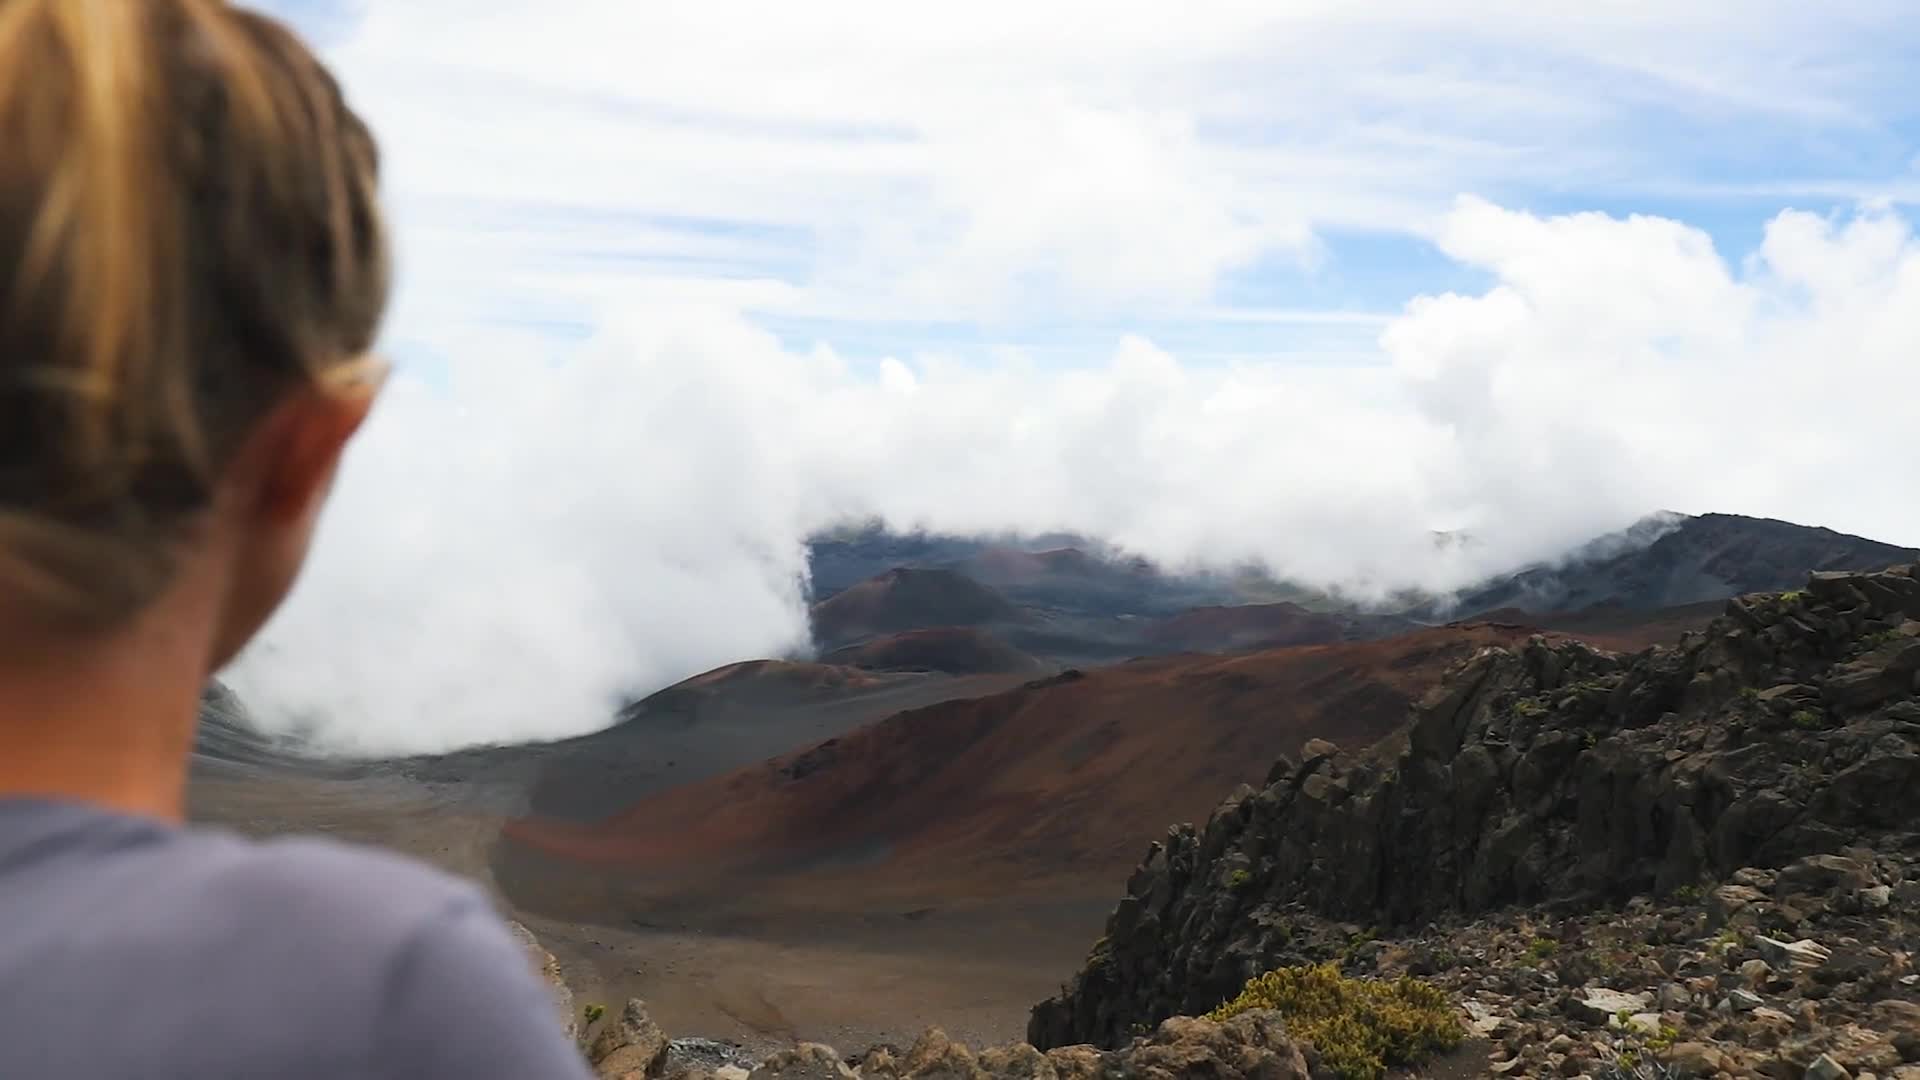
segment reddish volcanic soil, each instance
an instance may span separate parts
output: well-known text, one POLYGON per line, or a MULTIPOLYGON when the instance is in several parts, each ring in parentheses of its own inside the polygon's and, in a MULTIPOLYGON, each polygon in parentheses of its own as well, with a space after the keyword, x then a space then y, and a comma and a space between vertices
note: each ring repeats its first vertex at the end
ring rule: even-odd
POLYGON ((885 677, 850 665, 774 660, 753 660, 726 665, 687 679, 651 696, 644 704, 650 709, 696 708, 723 701, 737 705, 763 703, 789 705, 842 698, 885 687, 890 681, 885 677))
POLYGON ((1344 620, 1335 615, 1313 612, 1295 603, 1282 602, 1196 608, 1160 621, 1149 634, 1150 641, 1164 648, 1192 651, 1222 651, 1337 642, 1347 637, 1344 620))
POLYGON ((903 632, 835 651, 822 658, 825 663, 879 671, 934 671, 957 675, 1036 671, 1043 667, 1040 661, 982 630, 964 627, 946 627, 903 632))
MULTIPOLYGON (((1532 629, 1482 624, 1433 629, 1382 641, 1298 646, 1236 656, 1171 656, 1012 686, 1022 675, 878 674, 830 664, 758 662, 722 668, 656 696, 627 723, 564 745, 475 751, 360 778, 326 778, 249 765, 195 770, 194 817, 256 832, 319 831, 407 850, 490 885, 560 958, 582 1001, 610 1002, 641 995, 670 1033, 738 1038, 763 1048, 799 1037, 856 1047, 883 1040, 906 1042, 931 1023, 976 1044, 1020 1037, 1028 1008, 1079 966, 1135 861, 1171 821, 1201 820, 1238 781, 1260 782, 1274 758, 1320 736, 1357 749, 1400 727, 1408 704, 1455 661, 1488 644, 1519 644, 1532 629), (600 809, 572 824, 547 816, 500 822, 512 795, 532 779, 600 809)), ((1692 614, 1660 613, 1642 630, 1639 616, 1571 615, 1600 638, 1668 640, 1692 614)))
POLYGON ((762 913, 778 894, 800 909, 824 905, 840 913, 1003 900, 1014 894, 1110 898, 1149 842, 1174 821, 1202 819, 1236 783, 1261 781, 1276 756, 1296 754, 1306 739, 1327 738, 1358 750, 1400 726, 1410 702, 1450 664, 1488 644, 1517 644, 1530 630, 1477 625, 1434 629, 1384 641, 1294 647, 1232 657, 1166 657, 1043 680, 1009 692, 908 711, 805 750, 696 784, 657 793, 594 825, 523 819, 507 826, 497 872, 515 900, 537 908, 557 883, 583 871, 596 887, 563 887, 575 917, 595 917, 579 905, 591 896, 628 910, 599 912, 600 919, 676 910, 714 915, 744 888, 762 913))
POLYGON ((817 638, 828 643, 845 643, 876 635, 931 627, 976 625, 1014 616, 1017 609, 997 592, 965 576, 947 570, 898 568, 856 584, 813 606, 812 620, 817 638))

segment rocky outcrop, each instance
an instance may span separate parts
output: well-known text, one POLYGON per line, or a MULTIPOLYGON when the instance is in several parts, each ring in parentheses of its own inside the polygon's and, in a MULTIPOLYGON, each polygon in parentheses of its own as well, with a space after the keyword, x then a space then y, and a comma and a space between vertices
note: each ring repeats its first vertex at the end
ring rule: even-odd
MULTIPOLYGON (((1463 1008, 1487 1070, 1499 1076, 1700 1077, 1726 1074, 1795 1080, 1828 1069, 1814 1065, 1824 1057, 1840 1075, 1920 1079, 1920 975, 1913 970, 1920 940, 1920 835, 1881 836, 1879 846, 1804 857, 1777 870, 1746 866, 1703 895, 1686 888, 1663 900, 1640 896, 1619 907, 1572 915, 1516 905, 1486 915, 1389 930, 1377 938, 1294 908, 1295 935, 1341 941, 1341 961, 1356 974, 1381 980, 1410 975, 1439 988, 1463 1008)), ((1458 1075, 1480 1065, 1463 1050, 1448 1070, 1458 1075)))
POLYGON ((1040 1048, 1081 1042, 1111 1047, 1170 1016, 1205 1013, 1265 969, 1348 954, 1362 926, 1405 927, 1522 904, 1570 915, 1641 897, 1673 898, 1711 890, 1720 908, 1738 909, 1767 901, 1718 887, 1738 871, 1813 866, 1800 861, 1912 828, 1920 809, 1920 566, 1872 574, 1816 573, 1801 592, 1737 598, 1707 630, 1631 658, 1538 639, 1517 650, 1490 647, 1463 664, 1418 705, 1398 753, 1352 758, 1319 741, 1274 766, 1261 790, 1242 786, 1199 828, 1179 825, 1151 847, 1083 970, 1059 996, 1035 1007, 1028 1036, 1040 1048))
POLYGON ((617 1017, 609 1017, 594 1039, 589 1052, 596 1076, 613 1080, 645 1080, 663 1075, 669 1054, 669 1041, 640 1000, 630 999, 617 1017))

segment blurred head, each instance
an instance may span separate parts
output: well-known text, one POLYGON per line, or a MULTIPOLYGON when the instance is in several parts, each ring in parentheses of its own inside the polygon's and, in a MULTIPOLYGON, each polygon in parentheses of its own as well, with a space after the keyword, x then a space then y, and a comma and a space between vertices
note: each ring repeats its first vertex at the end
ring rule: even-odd
POLYGON ((190 590, 212 617, 214 665, 229 659, 276 607, 295 578, 340 453, 369 407, 378 374, 368 356, 389 288, 383 227, 376 199, 376 145, 327 72, 287 29, 218 0, 0 0, 0 621, 37 634, 108 634, 190 590))

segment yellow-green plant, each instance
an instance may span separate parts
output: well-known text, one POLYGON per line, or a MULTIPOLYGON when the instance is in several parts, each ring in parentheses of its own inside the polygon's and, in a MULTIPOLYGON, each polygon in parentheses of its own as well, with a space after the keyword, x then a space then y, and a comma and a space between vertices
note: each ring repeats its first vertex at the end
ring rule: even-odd
POLYGON ((1379 1080, 1388 1067, 1413 1066, 1458 1045, 1464 1034, 1456 1009, 1443 991, 1418 979, 1374 980, 1344 977, 1335 964, 1280 968, 1249 980, 1239 996, 1213 1010, 1208 1017, 1218 1022, 1252 1009, 1271 1009, 1280 1012, 1292 1036, 1312 1043, 1325 1064, 1345 1080, 1379 1080))

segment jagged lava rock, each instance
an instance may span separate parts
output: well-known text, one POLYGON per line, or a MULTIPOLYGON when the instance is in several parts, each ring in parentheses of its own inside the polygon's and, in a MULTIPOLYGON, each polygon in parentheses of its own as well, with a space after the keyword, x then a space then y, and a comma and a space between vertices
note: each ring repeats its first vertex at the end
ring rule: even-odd
POLYGON ((1835 904, 1869 905, 1848 859, 1802 864, 1920 822, 1920 704, 1913 701, 1920 640, 1920 566, 1876 573, 1815 573, 1801 592, 1735 598, 1706 630, 1629 658, 1537 638, 1521 649, 1487 648, 1460 666, 1415 708, 1401 749, 1394 755, 1315 754, 1277 764, 1264 789, 1234 791, 1203 826, 1179 825, 1150 847, 1084 968, 1060 994, 1033 1009, 1028 1039, 1041 1048, 1077 1043, 1111 1046, 1168 1016, 1204 1014, 1262 971, 1340 953, 1295 911, 1361 925, 1408 926, 1515 905, 1584 912, 1639 896, 1705 889, 1739 872, 1751 878, 1711 894, 1716 919, 1793 918, 1835 904), (1753 895, 1770 870, 1802 866, 1775 898, 1753 895), (1803 888, 1823 891, 1817 899, 1788 895, 1803 888))

